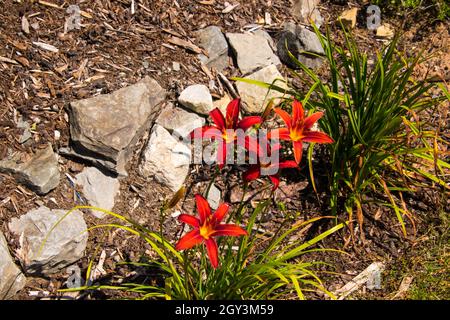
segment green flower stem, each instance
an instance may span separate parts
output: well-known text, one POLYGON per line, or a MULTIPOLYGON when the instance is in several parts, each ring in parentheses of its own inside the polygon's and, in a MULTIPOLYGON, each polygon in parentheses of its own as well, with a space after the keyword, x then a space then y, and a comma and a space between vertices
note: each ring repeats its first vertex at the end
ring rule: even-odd
POLYGON ((204 197, 207 199, 210 189, 214 183, 216 179, 220 172, 220 170, 219 166, 216 166, 216 169, 214 174, 208 185, 208 186, 204 194, 204 197))

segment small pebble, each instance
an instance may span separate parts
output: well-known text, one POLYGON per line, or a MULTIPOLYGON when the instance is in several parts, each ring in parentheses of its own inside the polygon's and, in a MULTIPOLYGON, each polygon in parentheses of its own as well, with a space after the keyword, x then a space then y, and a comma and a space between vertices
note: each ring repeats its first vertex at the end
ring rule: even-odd
POLYGON ((176 218, 182 213, 178 210, 175 210, 177 211, 174 211, 171 215, 172 218, 176 218))
POLYGON ((172 65, 172 69, 175 71, 180 71, 180 63, 176 62, 173 62, 172 65))

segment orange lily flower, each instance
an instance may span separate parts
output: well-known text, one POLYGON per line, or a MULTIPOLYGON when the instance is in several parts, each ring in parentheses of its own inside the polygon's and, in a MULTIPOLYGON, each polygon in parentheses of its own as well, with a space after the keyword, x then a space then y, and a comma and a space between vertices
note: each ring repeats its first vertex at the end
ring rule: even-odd
POLYGON ((262 122, 262 118, 259 116, 248 116, 239 121, 238 121, 240 105, 240 99, 238 98, 231 101, 227 106, 226 118, 218 108, 213 109, 209 114, 214 122, 214 126, 205 126, 195 129, 191 134, 191 138, 211 138, 219 140, 217 159, 220 168, 223 168, 227 153, 227 148, 234 147, 234 143, 237 138, 236 135, 236 130, 241 129, 245 131, 252 126, 262 122))
POLYGON ((240 236, 247 235, 247 232, 239 226, 232 224, 221 224, 221 222, 229 210, 229 205, 223 202, 213 214, 211 213, 211 209, 206 199, 200 195, 195 195, 197 210, 199 214, 199 218, 186 214, 182 214, 178 217, 178 221, 186 223, 194 227, 194 230, 190 231, 180 239, 175 248, 178 250, 183 250, 191 248, 200 243, 205 243, 210 261, 213 268, 217 268, 219 263, 218 256, 218 245, 213 237, 222 236, 240 236))
POLYGON ((290 168, 298 168, 298 164, 294 161, 290 160, 286 161, 279 161, 279 159, 275 161, 269 159, 274 151, 280 153, 281 146, 279 143, 275 143, 272 147, 265 138, 262 142, 266 147, 267 158, 265 157, 263 151, 261 150, 262 146, 260 143, 251 143, 249 138, 247 137, 245 146, 248 151, 257 157, 257 163, 250 165, 249 169, 243 174, 243 178, 245 182, 249 182, 253 180, 257 179, 262 175, 268 175, 269 178, 273 185, 272 191, 274 191, 278 188, 280 181, 278 173, 279 169, 290 168))
POLYGON ((298 101, 294 99, 292 106, 292 117, 285 111, 280 108, 275 108, 274 110, 282 119, 288 127, 275 129, 268 133, 268 138, 277 138, 281 140, 287 140, 292 141, 295 160, 299 165, 301 160, 303 151, 302 144, 304 142, 327 143, 332 143, 335 141, 325 133, 311 130, 311 127, 323 116, 323 112, 318 112, 314 113, 310 116, 305 118, 302 104, 298 101))

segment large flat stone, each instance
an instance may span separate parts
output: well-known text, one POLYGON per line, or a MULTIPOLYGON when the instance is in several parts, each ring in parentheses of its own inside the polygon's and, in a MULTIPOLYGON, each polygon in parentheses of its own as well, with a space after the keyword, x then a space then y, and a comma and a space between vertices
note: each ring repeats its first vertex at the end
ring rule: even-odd
POLYGON ((16 253, 21 262, 23 268, 27 274, 52 274, 73 263, 83 257, 88 238, 87 227, 81 212, 76 210, 62 219, 57 225, 57 223, 69 210, 52 210, 44 206, 37 208, 18 218, 13 218, 9 224, 9 230, 20 239, 19 248, 16 253))
POLYGON ((133 147, 137 141, 155 120, 160 110, 160 104, 165 98, 166 92, 153 78, 145 77, 144 79, 133 85, 118 90, 112 93, 72 102, 70 106, 70 130, 72 142, 72 154, 91 161, 95 164, 121 175, 126 175, 125 166, 132 155, 133 147))
POLYGON ((178 107, 174 107, 173 104, 169 104, 164 107, 156 121, 156 123, 160 125, 166 129, 171 133, 175 133, 179 136, 184 138, 188 136, 195 128, 202 127, 205 123, 205 119, 192 112, 189 112, 178 107))
POLYGON ((0 161, 0 172, 10 173, 13 174, 17 181, 25 185, 42 196, 58 186, 60 179, 60 173, 58 167, 58 156, 54 153, 51 144, 47 148, 39 150, 34 155, 27 155, 16 153, 10 157, 0 161))
POLYGON ((139 169, 139 173, 146 178, 152 178, 175 192, 182 186, 189 172, 189 167, 191 155, 191 151, 189 146, 172 136, 168 131, 158 124, 154 124, 149 141, 143 153, 143 157, 139 169))
MULTIPOLYGON (((260 87, 256 85, 238 81, 236 84, 237 89, 242 100, 243 104, 243 108, 246 113, 255 114, 259 114, 263 112, 271 98, 281 97, 283 94, 279 92, 272 90, 267 95, 267 89, 260 87)), ((285 81, 280 73, 274 65, 270 65, 244 78, 261 81, 267 83, 273 83, 273 80, 280 79, 273 84, 283 88, 287 88, 285 81)))
POLYGON ((267 40, 263 35, 256 34, 227 33, 226 36, 236 56, 237 65, 243 74, 248 74, 258 69, 272 64, 277 65, 281 63, 278 57, 273 52, 267 40))
POLYGON ((9 299, 11 298, 19 291, 25 286, 26 278, 18 267, 14 262, 10 254, 7 242, 2 232, 0 232, 0 300, 9 299))
POLYGON ((199 59, 207 66, 211 68, 214 68, 220 72, 224 70, 228 65, 228 44, 220 28, 216 26, 209 26, 196 32, 197 41, 200 47, 206 50, 208 57, 202 54, 199 55, 199 59))

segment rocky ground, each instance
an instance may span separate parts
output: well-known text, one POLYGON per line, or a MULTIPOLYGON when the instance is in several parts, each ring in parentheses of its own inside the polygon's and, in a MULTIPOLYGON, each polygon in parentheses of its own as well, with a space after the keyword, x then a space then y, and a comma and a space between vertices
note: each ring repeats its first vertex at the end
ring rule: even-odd
MULTIPOLYGON (((192 151, 175 136, 184 137, 193 129, 206 123, 208 112, 217 107, 223 109, 232 98, 241 96, 245 115, 264 111, 265 89, 228 79, 236 76, 268 82, 283 78, 300 90, 309 90, 291 80, 285 42, 292 52, 304 50, 324 54, 316 36, 307 25, 310 17, 323 29, 328 25, 338 43, 343 39, 336 22, 339 15, 362 47, 373 55, 392 36, 395 29, 405 31, 401 45, 405 51, 417 52, 422 48, 435 56, 418 68, 416 77, 429 76, 444 83, 449 80, 448 23, 420 23, 409 25, 403 20, 391 15, 382 20, 382 28, 372 31, 365 27, 365 4, 310 1, 232 1, 137 1, 123 0, 69 1, 81 8, 79 28, 72 28, 73 13, 63 1, 19 1, 5 0, 0 6, 0 298, 29 299, 59 297, 58 291, 86 271, 91 257, 96 260, 91 282, 137 277, 136 270, 116 266, 119 261, 138 261, 142 255, 152 255, 148 246, 126 233, 108 229, 95 229, 86 234, 83 230, 96 224, 112 221, 112 217, 100 212, 76 211, 63 219, 63 215, 76 205, 88 204, 125 215, 151 229, 159 229, 159 209, 163 201, 184 184, 189 188, 185 201, 174 210, 164 226, 167 238, 176 240, 184 230, 175 218, 181 211, 192 212, 192 195, 206 186, 212 172, 204 167, 189 165, 192 151)), ((435 195, 425 194, 409 201, 416 206, 419 236, 406 240, 402 238, 394 217, 387 215, 370 221, 368 244, 350 246, 352 258, 329 256, 320 257, 336 263, 337 276, 328 278, 330 288, 337 289, 373 262, 382 260, 390 268, 427 233, 427 224, 422 222, 427 212, 437 212, 435 195)), ((284 202, 287 208, 304 213, 306 220, 324 210, 308 183, 305 169, 288 174, 275 194, 274 202, 284 202)), ((223 200, 237 204, 241 193, 237 173, 226 171, 212 188, 208 199, 213 207, 223 200)), ((319 72, 324 68, 323 59, 299 54, 298 59, 319 72)), ((268 231, 283 218, 283 212, 273 209, 264 226, 268 231)), ((448 130, 448 105, 435 115, 435 123, 448 130)), ((377 297, 392 298, 397 282, 377 297)), ((343 240, 334 238, 326 241, 324 246, 339 247, 343 240)), ((311 230, 305 237, 312 235, 319 230, 311 230)), ((93 298, 118 297, 110 296, 89 296, 93 298)))

